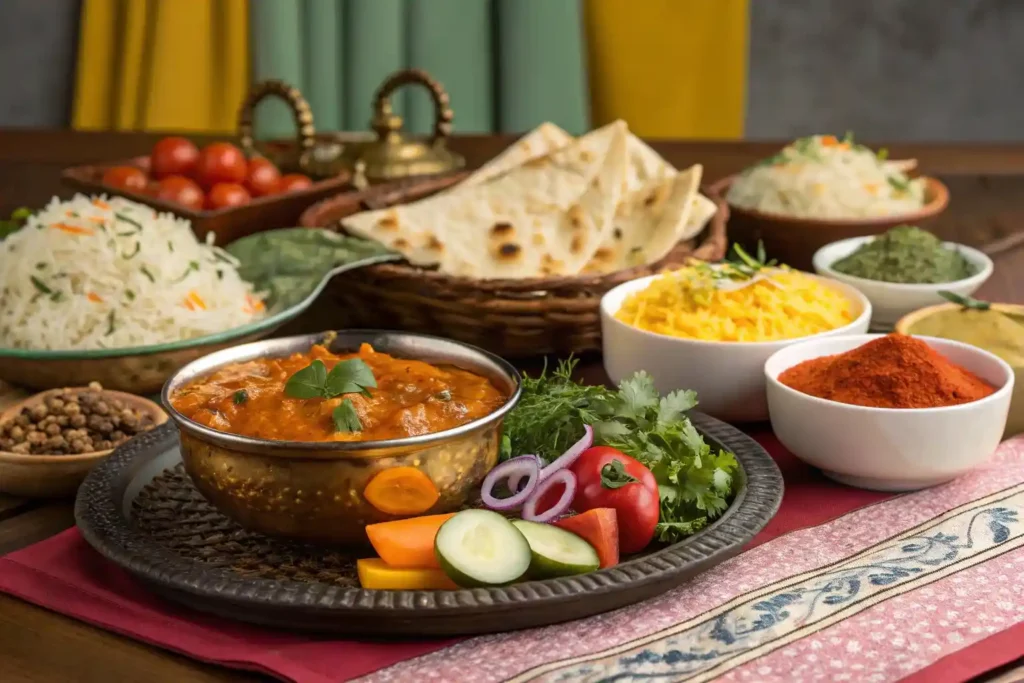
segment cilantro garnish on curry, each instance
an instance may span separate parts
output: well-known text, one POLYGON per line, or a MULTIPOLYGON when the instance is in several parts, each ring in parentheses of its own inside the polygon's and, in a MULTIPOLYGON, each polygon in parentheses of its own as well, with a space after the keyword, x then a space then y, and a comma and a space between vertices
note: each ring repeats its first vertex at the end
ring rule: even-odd
POLYGON ((440 432, 486 416, 505 403, 507 397, 486 378, 454 367, 432 365, 423 361, 395 358, 364 343, 356 354, 334 354, 322 346, 284 358, 265 358, 231 364, 185 386, 170 399, 175 409, 193 421, 224 432, 263 439, 316 442, 343 441, 377 441, 440 432))

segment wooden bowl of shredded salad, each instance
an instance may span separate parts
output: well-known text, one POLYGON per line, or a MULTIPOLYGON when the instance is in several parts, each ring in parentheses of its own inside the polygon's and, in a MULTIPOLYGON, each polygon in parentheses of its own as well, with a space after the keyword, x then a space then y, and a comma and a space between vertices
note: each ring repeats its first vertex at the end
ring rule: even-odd
POLYGON ((749 281, 724 280, 714 273, 723 266, 698 265, 626 283, 610 291, 601 301, 604 367, 615 383, 641 369, 649 372, 660 392, 692 388, 699 393, 702 411, 729 421, 751 421, 767 419, 763 364, 773 352, 797 340, 813 337, 867 332, 872 306, 860 292, 846 284, 784 267, 764 269, 749 281))

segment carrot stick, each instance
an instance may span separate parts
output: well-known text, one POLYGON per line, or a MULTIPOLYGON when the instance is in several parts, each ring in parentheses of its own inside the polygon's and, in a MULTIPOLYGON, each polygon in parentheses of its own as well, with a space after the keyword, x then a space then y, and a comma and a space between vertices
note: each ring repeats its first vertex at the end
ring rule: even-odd
POLYGON ((366 532, 370 541, 377 553, 391 568, 439 568, 440 566, 434 553, 434 541, 437 533, 443 523, 455 515, 453 513, 418 517, 367 525, 366 532))
POLYGON ((85 235, 92 235, 96 233, 93 230, 86 228, 61 223, 57 223, 50 226, 56 229, 72 234, 85 235))

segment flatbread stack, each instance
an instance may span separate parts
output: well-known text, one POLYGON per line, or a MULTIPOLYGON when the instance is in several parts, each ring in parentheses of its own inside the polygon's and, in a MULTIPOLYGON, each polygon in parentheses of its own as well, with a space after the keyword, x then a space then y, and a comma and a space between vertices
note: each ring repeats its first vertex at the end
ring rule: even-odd
POLYGON ((624 121, 617 121, 576 139, 550 122, 541 125, 457 185, 440 194, 413 203, 353 215, 342 222, 350 233, 379 241, 402 254, 413 265, 436 268, 444 274, 481 279, 550 277, 608 273, 660 260, 680 241, 696 236, 715 213, 716 205, 698 192, 703 167, 696 165, 679 172, 628 130, 624 121))

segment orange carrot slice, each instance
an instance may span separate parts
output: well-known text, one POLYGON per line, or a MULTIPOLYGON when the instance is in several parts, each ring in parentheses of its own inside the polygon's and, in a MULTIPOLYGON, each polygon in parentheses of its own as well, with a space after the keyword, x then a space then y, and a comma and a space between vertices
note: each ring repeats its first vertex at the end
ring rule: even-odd
POLYGON ((94 292, 88 292, 87 295, 88 300, 97 303, 102 303, 104 299, 94 292))
POLYGON ((389 566, 397 568, 440 568, 434 552, 434 540, 442 524, 453 517, 455 513, 444 514, 418 517, 368 525, 365 530, 372 545, 378 554, 389 566))
POLYGON ((197 307, 202 310, 206 310, 207 308, 205 302, 195 290, 191 290, 188 295, 187 300, 193 303, 197 307))
POLYGON ((94 231, 90 229, 62 223, 58 223, 51 225, 51 227, 71 234, 82 235, 95 235, 94 231))
POLYGON ((437 488, 427 475, 417 468, 407 466, 386 469, 380 472, 371 479, 365 488, 363 494, 367 501, 377 509, 388 514, 410 516, 424 513, 436 503, 439 497, 437 488))

